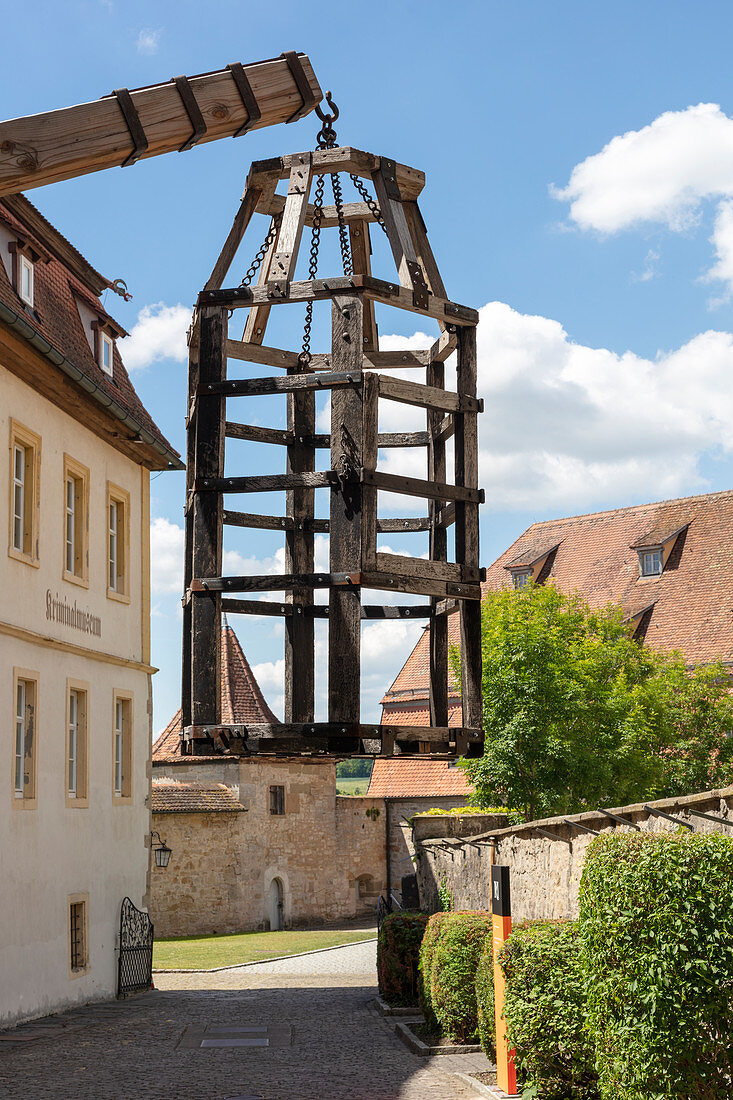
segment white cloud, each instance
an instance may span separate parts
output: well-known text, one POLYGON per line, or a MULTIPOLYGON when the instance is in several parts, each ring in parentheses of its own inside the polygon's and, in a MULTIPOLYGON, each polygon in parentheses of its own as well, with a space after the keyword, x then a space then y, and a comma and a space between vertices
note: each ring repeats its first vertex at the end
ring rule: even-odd
POLYGON ((733 290, 733 216, 728 199, 733 197, 733 118, 728 117, 717 104, 702 103, 679 111, 667 111, 642 129, 614 137, 603 149, 574 167, 566 187, 550 189, 556 198, 570 203, 570 218, 579 228, 610 234, 645 224, 661 226, 675 232, 687 231, 699 224, 706 201, 718 204, 712 240, 718 259, 705 278, 723 280, 733 290))
POLYGON ((733 336, 728 332, 707 331, 675 350, 659 352, 653 361, 626 351, 623 355, 574 343, 556 320, 518 313, 502 302, 483 306, 478 333, 479 357, 479 394, 485 398, 485 413, 480 422, 480 476, 489 507, 504 509, 539 508, 546 512, 627 500, 650 499, 705 489, 699 462, 705 452, 733 453, 733 399, 727 382, 733 370, 733 336))
POLYGON ((139 33, 136 43, 137 52, 143 55, 155 55, 158 51, 162 29, 142 28, 139 33))
POLYGON ((164 593, 173 593, 182 594, 183 578, 184 529, 162 517, 158 517, 152 520, 150 528, 151 554, 151 588, 154 599, 164 593))
POLYGON ((183 362, 187 361, 187 349, 186 334, 191 321, 191 310, 179 303, 173 307, 161 302, 143 306, 138 315, 138 318, 122 348, 124 362, 129 370, 143 369, 160 360, 167 359, 183 362))

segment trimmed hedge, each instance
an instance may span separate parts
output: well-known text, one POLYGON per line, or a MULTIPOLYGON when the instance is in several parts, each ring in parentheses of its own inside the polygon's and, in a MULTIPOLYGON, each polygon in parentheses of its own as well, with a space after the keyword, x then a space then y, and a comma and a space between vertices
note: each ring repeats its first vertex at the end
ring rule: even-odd
POLYGON ((476 1034, 478 1024, 476 994, 476 974, 486 938, 491 935, 491 914, 482 912, 463 911, 446 913, 435 946, 430 974, 431 1004, 440 1032, 453 1041, 463 1042, 470 1041, 476 1034))
POLYGON ((586 1011, 579 928, 578 923, 571 921, 533 921, 518 925, 511 933, 500 954, 500 961, 506 980, 504 1012, 509 1044, 515 1047, 517 1072, 525 1087, 525 1096, 540 1097, 544 1100, 598 1100, 597 1076, 594 1066, 595 1050, 584 1029, 586 1011))
POLYGON ((420 948, 418 970, 418 1001, 420 1009, 427 1024, 433 1030, 437 1030, 438 1024, 433 1009, 431 991, 431 973, 434 954, 442 924, 450 914, 446 912, 438 912, 429 917, 420 948))
POLYGON ((491 1061, 495 1061, 496 1053, 495 1006, 494 989, 493 948, 492 935, 487 935, 479 962, 475 982, 477 1009, 478 1035, 483 1051, 491 1061))
POLYGON ((428 920, 428 914, 418 912, 398 911, 387 916, 380 927, 377 945, 377 964, 379 991, 382 998, 389 1004, 409 1006, 418 1004, 418 966, 420 947, 428 920))
POLYGON ((636 834, 597 837, 589 847, 582 878, 580 904, 583 967, 588 991, 587 1025, 595 1045, 601 1100, 722 1100, 733 1095, 733 839, 719 834, 636 834))

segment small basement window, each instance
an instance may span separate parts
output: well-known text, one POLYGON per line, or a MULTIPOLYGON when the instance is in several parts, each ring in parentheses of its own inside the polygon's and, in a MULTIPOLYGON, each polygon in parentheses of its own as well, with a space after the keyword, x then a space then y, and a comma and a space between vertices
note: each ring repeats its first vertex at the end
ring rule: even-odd
POLYGON ((639 551, 639 560, 640 576, 660 576, 663 570, 663 566, 662 547, 639 551))

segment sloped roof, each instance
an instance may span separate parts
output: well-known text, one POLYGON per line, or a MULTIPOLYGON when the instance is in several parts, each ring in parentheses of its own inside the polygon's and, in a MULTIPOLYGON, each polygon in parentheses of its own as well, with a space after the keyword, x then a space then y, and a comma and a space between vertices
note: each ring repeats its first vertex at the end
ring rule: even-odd
POLYGON ((234 791, 222 783, 207 784, 196 782, 185 782, 167 778, 153 778, 152 783, 151 809, 153 813, 236 812, 245 812, 234 791))
MULTIPOLYGON (((221 724, 276 724, 277 720, 266 701, 233 628, 229 626, 224 615, 222 626, 221 661, 221 724)), ((153 761, 181 760, 179 749, 181 731, 182 713, 179 709, 153 744, 153 761)))
MULTIPOLYGON (((105 281, 23 196, 13 196, 11 205, 0 199, 0 218, 12 231, 41 246, 50 256, 49 262, 39 261, 34 268, 34 309, 26 308, 8 277, 4 264, 0 261, 0 301, 58 353, 91 381, 94 387, 133 417, 166 452, 173 462, 179 457, 145 409, 130 380, 116 343, 114 354, 112 378, 104 373, 95 360, 85 334, 75 301, 76 296, 102 318, 112 320, 90 284, 96 286, 105 281), (54 248, 59 241, 80 261, 74 263, 74 269, 56 255, 54 248), (76 272, 91 272, 84 282, 76 272), (28 215, 27 220, 22 220, 24 210, 28 215), (46 226, 49 232, 40 232, 46 226)), ((88 400, 85 390, 79 384, 79 393, 88 400)), ((120 325, 114 322, 117 329, 124 332, 120 325)))
POLYGON ((467 796, 473 791, 462 769, 450 765, 448 761, 416 757, 398 758, 377 757, 374 761, 367 797, 420 797, 467 796))
MULTIPOLYGON (((646 623, 644 643, 658 650, 680 650, 689 664, 701 664, 718 658, 733 665, 733 490, 547 521, 531 525, 488 569, 483 591, 512 587, 512 580, 505 566, 530 555, 537 546, 559 545, 546 578, 566 593, 579 592, 593 608, 612 602, 621 605, 628 617, 653 604, 646 623), (640 578, 636 545, 648 538, 649 532, 670 534, 680 531, 661 576, 640 578)), ((429 632, 425 631, 384 697, 383 721, 395 721, 396 707, 410 702, 414 710, 422 710, 422 724, 429 724, 426 702, 429 691, 429 632)), ((458 614, 449 617, 450 644, 459 644, 458 614)))

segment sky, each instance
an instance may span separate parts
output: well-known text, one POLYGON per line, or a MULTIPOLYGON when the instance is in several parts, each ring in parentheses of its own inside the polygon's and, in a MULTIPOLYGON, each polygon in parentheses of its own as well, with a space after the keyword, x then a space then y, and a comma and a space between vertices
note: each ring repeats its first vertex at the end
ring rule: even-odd
MULTIPOLYGON (((479 389, 487 407, 480 424, 480 478, 487 494, 481 521, 482 561, 488 565, 534 521, 722 489, 733 486, 733 95, 729 60, 733 9, 725 0, 620 0, 611 6, 561 0, 459 0, 306 6, 289 0, 270 5, 228 2, 86 0, 59 5, 40 0, 33 5, 14 5, 3 14, 7 50, 0 77, 5 118, 91 101, 122 85, 130 88, 298 50, 308 53, 324 90, 330 88, 340 109, 339 141, 425 170, 428 179, 420 205, 450 298, 479 309, 479 389)), ((311 116, 301 121, 34 190, 28 196, 109 279, 124 277, 134 297, 128 304, 108 293, 105 306, 132 333, 119 348, 139 394, 166 436, 181 452, 185 446, 186 332, 193 304, 229 230, 250 161, 313 148, 317 121, 311 116)), ((156 666, 154 728, 162 728, 179 705, 183 474, 163 473, 152 480, 153 661, 156 666)), ((418 622, 386 622, 363 627, 362 717, 377 720, 380 698, 421 633, 418 622)), ((282 632, 279 620, 239 617, 232 621, 274 711, 282 713, 282 632)), ((271 532, 227 532, 226 572, 271 572, 282 568, 282 538, 271 532)), ((427 347, 436 333, 428 320, 383 308, 378 317, 383 347, 427 347)), ((228 453, 228 473, 276 472, 282 455, 263 454, 264 446, 237 444, 228 453)), ((258 217, 249 230, 227 282, 239 283, 267 228, 258 217)), ((286 306, 269 342, 298 348, 302 314, 286 306)), ((240 418, 277 427, 281 399, 261 398, 240 418)), ((415 453, 391 452, 381 465, 420 476, 415 453)), ((395 552, 424 554, 423 535, 382 538, 395 552)), ((380 430, 407 429, 406 406, 394 406, 380 415, 380 430)), ((316 650, 319 717, 325 695, 324 634, 316 650)), ((374 238, 374 273, 392 277, 384 242, 374 238)), ((322 310, 315 322, 313 350, 327 350, 328 324, 322 310)), ((275 496, 247 504, 253 510, 280 512, 284 502, 275 496)), ((337 253, 324 245, 323 274, 339 274, 337 253)), ((406 514, 404 501, 385 498, 384 514, 406 514)), ((317 539, 317 567, 326 568, 327 541, 317 539)))

